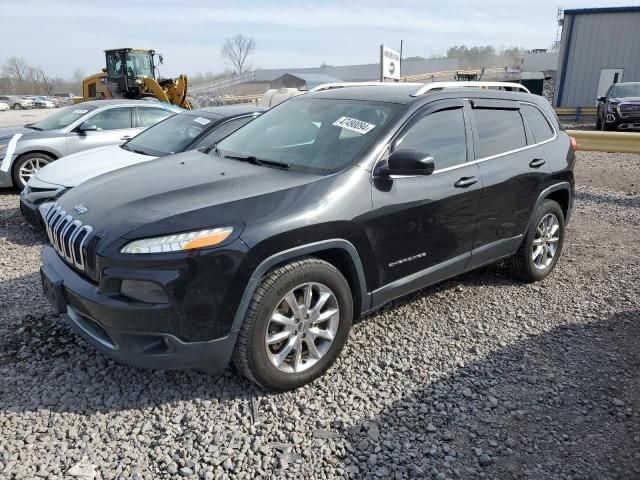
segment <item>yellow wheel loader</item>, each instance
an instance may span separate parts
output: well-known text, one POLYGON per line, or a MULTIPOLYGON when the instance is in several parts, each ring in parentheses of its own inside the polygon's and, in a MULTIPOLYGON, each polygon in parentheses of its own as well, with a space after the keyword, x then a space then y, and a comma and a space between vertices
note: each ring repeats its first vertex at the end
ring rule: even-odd
MULTIPOLYGON (((121 49, 105 50, 106 66, 102 72, 83 79, 83 97, 80 101, 100 99, 126 98, 133 99, 153 98, 188 109, 193 108, 187 98, 188 82, 186 75, 181 75, 176 79, 156 78, 155 51, 146 49, 125 48, 121 49)), ((162 55, 157 56, 162 65, 162 55)))

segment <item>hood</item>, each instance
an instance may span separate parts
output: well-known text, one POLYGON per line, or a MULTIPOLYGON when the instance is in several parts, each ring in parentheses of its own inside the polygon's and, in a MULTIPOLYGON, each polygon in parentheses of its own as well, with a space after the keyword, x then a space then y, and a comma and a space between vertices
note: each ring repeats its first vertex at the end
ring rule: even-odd
POLYGON ((616 97, 611 99, 611 101, 619 103, 624 102, 634 102, 640 103, 640 97, 636 96, 632 96, 634 97, 616 97))
POLYGON ((155 159, 157 157, 135 153, 122 148, 118 145, 110 145, 83 151, 62 158, 53 162, 39 170, 35 176, 37 180, 67 187, 75 187, 81 183, 99 175, 128 166, 155 159))
POLYGON ((0 139, 9 139, 17 134, 21 134, 25 137, 30 136, 36 136, 43 133, 42 131, 31 129, 25 127, 19 126, 9 127, 0 128, 0 139))
POLYGON ((195 150, 160 158, 155 160, 117 170, 94 178, 69 191, 60 198, 59 204, 85 224, 91 225, 96 233, 102 236, 101 246, 105 246, 122 237, 136 238, 224 225, 241 223, 245 220, 247 211, 258 211, 260 204, 260 196, 284 191, 289 193, 292 188, 310 183, 324 177, 265 167, 210 155, 195 150), (81 204, 87 210, 79 216, 73 208, 81 204))

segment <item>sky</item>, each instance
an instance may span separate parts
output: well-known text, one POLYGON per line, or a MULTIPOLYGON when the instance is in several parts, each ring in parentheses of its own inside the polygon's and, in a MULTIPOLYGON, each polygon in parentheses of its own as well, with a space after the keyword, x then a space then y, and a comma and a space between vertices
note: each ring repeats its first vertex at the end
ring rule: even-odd
POLYGON ((547 48, 555 41, 557 7, 577 8, 638 5, 640 1, 574 0, 483 1, 437 0, 326 0, 322 1, 270 0, 225 1, 169 0, 0 0, 0 24, 4 36, 0 44, 0 63, 10 56, 24 57, 30 64, 41 66, 50 76, 70 77, 77 68, 86 74, 97 73, 104 65, 104 49, 126 47, 151 48, 164 55, 164 64, 159 71, 165 77, 209 71, 218 72, 231 66, 220 57, 220 49, 225 39, 238 33, 253 37, 258 45, 249 61, 257 68, 317 67, 324 63, 335 65, 374 63, 378 61, 380 43, 399 49, 400 39, 404 40, 403 56, 425 56, 446 53, 447 48, 454 45, 492 45, 499 47, 547 48))

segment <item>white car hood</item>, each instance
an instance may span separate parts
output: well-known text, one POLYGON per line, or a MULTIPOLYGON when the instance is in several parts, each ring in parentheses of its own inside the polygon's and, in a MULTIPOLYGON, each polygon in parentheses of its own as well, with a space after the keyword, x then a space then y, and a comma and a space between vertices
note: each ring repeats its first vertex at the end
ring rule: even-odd
POLYGON ((38 181, 68 187, 74 187, 87 180, 108 172, 154 159, 158 157, 139 154, 124 149, 117 145, 111 145, 87 150, 67 156, 53 162, 39 170, 35 176, 38 181))

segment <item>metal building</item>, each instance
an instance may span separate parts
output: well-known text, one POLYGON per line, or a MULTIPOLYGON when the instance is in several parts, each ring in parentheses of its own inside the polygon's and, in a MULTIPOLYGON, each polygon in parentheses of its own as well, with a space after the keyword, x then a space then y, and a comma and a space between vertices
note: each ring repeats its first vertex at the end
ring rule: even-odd
POLYGON ((596 8, 565 10, 557 72, 554 105, 561 107, 595 106, 597 96, 604 95, 610 84, 625 81, 640 81, 640 6, 626 7, 596 8))

